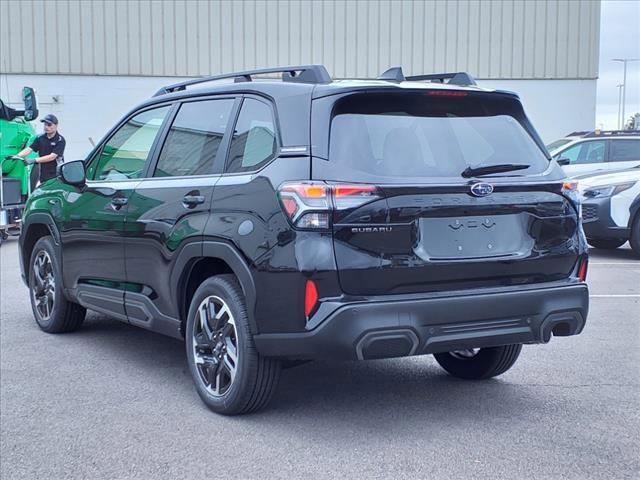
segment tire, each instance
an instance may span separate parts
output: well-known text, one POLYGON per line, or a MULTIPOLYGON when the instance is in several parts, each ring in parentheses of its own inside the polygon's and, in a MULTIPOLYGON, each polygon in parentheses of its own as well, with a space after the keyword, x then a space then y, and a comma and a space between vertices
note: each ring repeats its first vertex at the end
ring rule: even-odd
POLYGON ((637 257, 640 257, 640 212, 636 214, 636 215, 633 223, 631 227, 631 233, 629 242, 633 251, 637 257))
POLYGON ((86 315, 86 309, 81 306, 66 299, 63 293, 61 269, 55 250, 53 240, 49 235, 39 239, 34 246, 29 263, 29 286, 31 306, 36 322, 41 329, 48 333, 62 333, 76 331, 82 324, 86 315))
POLYGON ((218 275, 204 281, 196 291, 190 305, 186 329, 186 348, 189 368, 198 393, 203 402, 214 412, 226 415, 244 414, 256 411, 266 406, 273 394, 278 381, 281 368, 280 361, 260 356, 256 350, 249 324, 243 292, 235 277, 231 275, 218 275))
POLYGON ((623 245, 627 241, 623 239, 589 239, 588 237, 587 242, 592 246, 599 249, 616 249, 623 245))
POLYGON ((455 377, 472 380, 486 379, 501 375, 511 368, 519 357, 522 347, 521 343, 512 345, 494 347, 471 350, 466 350, 433 354, 436 360, 444 370, 455 377))

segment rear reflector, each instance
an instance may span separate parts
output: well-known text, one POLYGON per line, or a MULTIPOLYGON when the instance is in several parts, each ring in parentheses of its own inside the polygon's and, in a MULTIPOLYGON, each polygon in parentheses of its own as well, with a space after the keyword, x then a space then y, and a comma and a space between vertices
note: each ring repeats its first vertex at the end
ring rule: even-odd
POLYGON ((588 260, 589 259, 586 258, 582 259, 578 270, 578 277, 581 282, 585 282, 586 281, 588 266, 588 260))
POLYGON ((308 319, 314 310, 317 304, 318 300, 318 295, 316 286, 314 280, 307 280, 305 287, 305 315, 308 319))

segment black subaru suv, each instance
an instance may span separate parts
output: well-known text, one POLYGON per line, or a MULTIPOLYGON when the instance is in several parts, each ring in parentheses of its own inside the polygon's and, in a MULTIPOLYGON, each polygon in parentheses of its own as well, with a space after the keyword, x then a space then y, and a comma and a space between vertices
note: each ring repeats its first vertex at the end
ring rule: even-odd
POLYGON ((163 88, 155 96, 125 115, 85 160, 61 164, 57 178, 44 183, 29 199, 20 240, 21 263, 36 322, 47 333, 69 332, 81 326, 88 308, 132 324, 185 340, 188 364, 200 397, 214 411, 226 414, 246 413, 263 407, 273 394, 283 362, 314 359, 368 359, 431 354, 448 373, 465 379, 483 379, 502 374, 514 364, 524 344, 546 343, 553 336, 576 335, 583 329, 588 311, 587 251, 574 184, 567 182, 526 117, 516 93, 480 89, 467 73, 405 76, 399 68, 390 69, 376 80, 332 80, 323 66, 311 65, 249 71, 192 80, 163 88), (213 85, 200 89, 185 88, 207 82, 213 85))

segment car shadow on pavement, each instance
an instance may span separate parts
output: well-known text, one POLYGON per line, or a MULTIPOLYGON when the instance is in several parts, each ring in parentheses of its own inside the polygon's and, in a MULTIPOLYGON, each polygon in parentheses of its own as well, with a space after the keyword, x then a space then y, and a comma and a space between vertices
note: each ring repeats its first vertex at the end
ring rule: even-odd
POLYGON ((73 335, 79 337, 74 341, 88 343, 90 348, 96 354, 100 354, 105 358, 111 358, 115 361, 124 362, 137 370, 151 375, 156 372, 160 375, 163 384, 173 382, 177 384, 182 388, 185 384, 190 387, 191 381, 187 367, 184 343, 182 341, 116 320, 103 315, 90 312, 80 331, 65 336, 73 335))
POLYGON ((630 248, 628 242, 625 245, 619 248, 610 250, 606 249, 592 248, 594 247, 589 248, 589 254, 592 258, 592 261, 620 260, 625 261, 631 260, 632 261, 640 261, 640 257, 630 248))
MULTIPOLYGON (((234 418, 253 423, 274 422, 294 428, 305 418, 313 417, 315 422, 347 422, 358 428, 392 428, 398 417, 415 416, 435 424, 468 420, 511 418, 544 408, 543 404, 549 401, 548 394, 508 382, 508 373, 501 378, 482 381, 465 381, 450 377, 438 366, 431 355, 417 357, 357 362, 332 362, 316 361, 283 370, 278 388, 269 406, 264 410, 251 415, 234 418)), ((210 413, 197 397, 187 366, 183 342, 100 316, 91 315, 85 325, 78 333, 75 340, 91 344, 90 348, 107 358, 111 357, 145 375, 147 380, 180 402, 185 402, 186 409, 199 405, 202 410, 196 415, 211 415, 211 421, 221 418, 210 413)))
POLYGON ((319 417, 338 417, 347 422, 358 422, 382 428, 393 428, 393 422, 399 417, 412 416, 435 423, 491 418, 496 419, 521 415, 528 411, 539 409, 548 398, 543 399, 532 393, 531 389, 508 382, 507 375, 499 378, 481 381, 469 381, 453 378, 441 369, 430 354, 416 357, 358 362, 312 362, 283 372, 278 390, 269 409, 263 415, 313 415, 319 417), (396 412, 391 417, 389 411, 396 412))

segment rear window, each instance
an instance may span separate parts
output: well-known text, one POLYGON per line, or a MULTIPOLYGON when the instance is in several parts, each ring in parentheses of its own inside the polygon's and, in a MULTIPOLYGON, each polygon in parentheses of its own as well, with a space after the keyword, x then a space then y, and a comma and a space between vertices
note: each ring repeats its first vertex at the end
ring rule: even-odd
POLYGON ((569 139, 561 139, 553 142, 545 146, 550 153, 551 152, 571 142, 573 140, 569 139))
POLYGON ((460 177, 464 169, 511 163, 531 165, 529 169, 490 175, 491 176, 520 176, 543 172, 550 162, 527 130, 528 123, 517 100, 503 97, 458 92, 458 96, 433 95, 427 92, 392 94, 356 94, 340 100, 334 108, 331 126, 329 157, 331 162, 339 164, 341 177, 349 181, 379 179, 427 177, 460 177))

